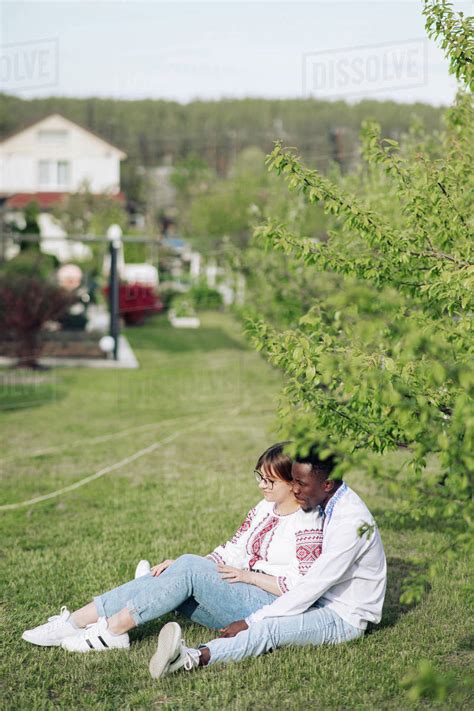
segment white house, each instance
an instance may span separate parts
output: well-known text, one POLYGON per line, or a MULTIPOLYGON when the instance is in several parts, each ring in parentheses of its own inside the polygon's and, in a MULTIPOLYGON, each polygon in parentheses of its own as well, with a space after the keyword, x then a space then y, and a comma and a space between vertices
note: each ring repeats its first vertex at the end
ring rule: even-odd
POLYGON ((42 193, 66 193, 77 192, 86 182, 91 193, 116 195, 120 192, 120 161, 126 158, 125 153, 99 136, 58 114, 53 114, 7 137, 0 141, 0 196, 6 197, 16 194, 28 194, 40 197, 42 193))
MULTIPOLYGON (((120 161, 126 158, 125 153, 99 136, 58 114, 53 114, 0 140, 0 202, 4 207, 6 218, 22 227, 24 207, 33 200, 40 208, 38 222, 42 238, 41 249, 44 253, 53 254, 63 263, 73 259, 88 259, 91 254, 89 247, 81 242, 73 242, 65 239, 66 234, 49 211, 69 193, 75 192, 86 186, 93 194, 107 194, 113 199, 124 203, 124 195, 120 191, 120 161)), ((4 248, 7 258, 12 258, 18 253, 19 245, 10 240, 4 248)))

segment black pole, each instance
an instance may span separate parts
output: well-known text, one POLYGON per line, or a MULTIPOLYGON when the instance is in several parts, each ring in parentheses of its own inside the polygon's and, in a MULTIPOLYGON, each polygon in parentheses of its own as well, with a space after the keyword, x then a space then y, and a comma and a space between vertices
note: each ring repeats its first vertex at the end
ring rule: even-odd
POLYGON ((110 334, 114 340, 114 345, 113 354, 114 360, 118 360, 118 343, 120 330, 119 315, 119 282, 117 270, 117 259, 119 246, 117 240, 110 240, 110 266, 109 289, 110 326, 110 334))

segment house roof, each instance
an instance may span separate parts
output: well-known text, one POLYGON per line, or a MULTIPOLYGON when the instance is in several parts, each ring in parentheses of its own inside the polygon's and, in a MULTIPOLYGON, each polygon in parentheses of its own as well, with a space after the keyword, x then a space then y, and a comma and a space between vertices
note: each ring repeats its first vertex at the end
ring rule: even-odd
POLYGON ((123 158, 127 158, 127 154, 120 148, 89 128, 77 122, 70 119, 58 112, 52 112, 39 119, 36 119, 24 125, 0 139, 0 145, 4 143, 15 136, 52 117, 59 117, 71 124, 90 134, 101 141, 108 146, 120 152, 123 158))
MULTIPOLYGON (((50 208, 56 205, 71 194, 67 192, 37 192, 35 193, 18 193, 8 196, 4 204, 5 207, 11 209, 24 209, 26 205, 32 202, 36 202, 41 209, 50 208)), ((118 192, 120 193, 107 195, 112 200, 125 204, 125 194, 122 192, 118 192)))

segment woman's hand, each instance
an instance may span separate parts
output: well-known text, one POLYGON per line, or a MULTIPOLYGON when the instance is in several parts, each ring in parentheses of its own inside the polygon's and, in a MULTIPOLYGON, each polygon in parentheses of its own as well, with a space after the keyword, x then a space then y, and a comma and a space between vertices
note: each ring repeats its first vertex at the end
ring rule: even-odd
POLYGON ((225 580, 230 583, 234 583, 241 582, 245 583, 252 584, 252 571, 244 570, 240 569, 227 565, 218 565, 218 570, 221 575, 221 578, 225 580))
POLYGON ((158 576, 165 570, 173 563, 176 561, 173 559, 168 559, 159 564, 152 567, 150 571, 151 575, 156 577, 157 576, 158 576))

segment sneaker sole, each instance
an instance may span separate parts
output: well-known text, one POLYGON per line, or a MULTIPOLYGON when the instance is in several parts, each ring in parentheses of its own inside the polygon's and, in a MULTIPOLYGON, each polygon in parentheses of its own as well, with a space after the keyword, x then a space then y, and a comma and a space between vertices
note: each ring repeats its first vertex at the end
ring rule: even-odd
POLYGON ((21 638, 25 641, 36 646, 51 647, 56 646, 60 646, 61 644, 62 640, 53 641, 47 642, 41 642, 33 639, 28 636, 26 632, 24 632, 21 638))
POLYGON ((170 622, 165 625, 160 632, 158 639, 157 649, 155 653, 152 657, 149 664, 149 670, 152 677, 156 679, 165 675, 171 661, 176 654, 181 642, 181 629, 177 622, 170 622))
POLYGON ((111 652, 115 650, 119 650, 121 651, 130 649, 130 644, 122 645, 118 646, 111 646, 110 644, 105 647, 94 647, 92 648, 87 645, 83 648, 74 648, 74 646, 70 647, 68 645, 68 640, 72 638, 70 637, 63 639, 60 644, 63 649, 68 652, 73 653, 86 654, 90 652, 93 653, 98 653, 111 652))

